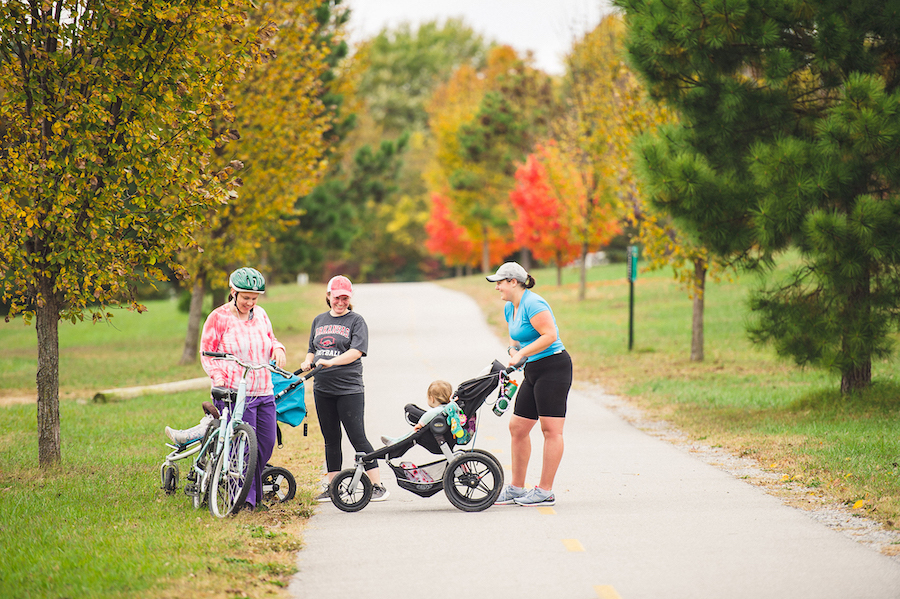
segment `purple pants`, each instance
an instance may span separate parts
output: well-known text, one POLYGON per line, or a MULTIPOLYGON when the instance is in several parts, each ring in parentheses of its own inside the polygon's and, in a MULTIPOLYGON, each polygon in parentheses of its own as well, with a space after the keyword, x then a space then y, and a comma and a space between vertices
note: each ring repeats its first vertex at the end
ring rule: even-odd
MULTIPOLYGON (((277 437, 276 405, 273 394, 266 396, 247 396, 242 421, 250 425, 255 430, 258 446, 258 454, 256 470, 252 479, 246 501, 254 507, 262 502, 262 473, 273 453, 277 437)), ((216 401, 216 406, 220 411, 224 408, 224 403, 216 401)))

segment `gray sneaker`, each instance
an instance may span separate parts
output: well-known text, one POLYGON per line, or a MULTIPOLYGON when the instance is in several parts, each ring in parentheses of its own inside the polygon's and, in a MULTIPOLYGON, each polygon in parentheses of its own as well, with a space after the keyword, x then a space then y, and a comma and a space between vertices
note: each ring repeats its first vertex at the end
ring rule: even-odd
POLYGON ((316 496, 313 500, 319 503, 323 503, 332 501, 330 493, 330 487, 324 484, 322 492, 316 496))
POLYGON ((551 490, 549 491, 536 487, 528 491, 522 496, 514 499, 514 501, 517 505, 526 506, 550 506, 555 505, 555 497, 551 490))
POLYGON ((506 485, 501 491, 494 503, 494 505, 510 505, 514 503, 516 498, 524 496, 528 491, 523 488, 515 487, 511 485, 506 485))
POLYGON ((372 496, 370 501, 374 502, 386 500, 390 494, 385 487, 381 484, 374 484, 373 489, 372 496))

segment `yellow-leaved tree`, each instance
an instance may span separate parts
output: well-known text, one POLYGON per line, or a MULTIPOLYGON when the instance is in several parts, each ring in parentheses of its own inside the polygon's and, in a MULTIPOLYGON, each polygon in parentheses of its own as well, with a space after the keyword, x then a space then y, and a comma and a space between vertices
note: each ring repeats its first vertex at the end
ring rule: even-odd
POLYGON ((703 293, 707 276, 717 277, 726 270, 725 265, 711 257, 706 249, 696 244, 664 213, 654 211, 644 199, 634 161, 633 142, 640 136, 651 132, 674 117, 665 107, 651 101, 638 79, 625 62, 624 49, 625 26, 619 14, 610 14, 593 30, 576 42, 567 58, 567 109, 563 118, 556 121, 556 132, 561 145, 593 180, 598 197, 615 198, 621 205, 622 217, 635 232, 633 240, 642 246, 642 256, 648 263, 646 271, 671 267, 675 277, 684 285, 693 301, 691 360, 703 361, 703 293))
POLYGON ((186 3, 167 0, 83 2, 72 0, 47 2, 8 0, 0 4, 0 176, 0 265, 3 299, 10 304, 10 315, 36 321, 39 461, 43 468, 60 462, 58 321, 63 318, 76 322, 88 314, 95 320, 110 317, 103 306, 123 302, 142 312, 134 293, 135 280, 165 279, 164 264, 183 277, 184 269, 172 259, 179 249, 193 244, 192 233, 203 226, 214 207, 227 204, 234 195, 232 170, 211 167, 207 161, 214 148, 225 140, 211 132, 211 118, 231 118, 226 87, 243 73, 259 53, 258 39, 243 29, 242 2, 203 0, 186 3), (199 50, 223 46, 217 41, 229 30, 228 52, 199 50))
POLYGON ((332 45, 342 37, 343 11, 333 0, 273 0, 248 10, 248 22, 263 40, 262 53, 264 61, 248 71, 244 79, 231 85, 227 92, 233 103, 233 118, 216 119, 217 134, 225 143, 216 144, 211 160, 226 171, 234 163, 242 165, 241 185, 234 200, 208 214, 208 227, 197 235, 202 252, 190 248, 179 256, 193 277, 187 334, 180 363, 187 364, 197 360, 199 332, 203 316, 202 305, 207 290, 227 287, 227 274, 237 266, 250 265, 266 270, 258 263, 283 223, 296 224, 297 220, 284 219, 292 215, 297 198, 308 194, 322 175, 324 168, 323 154, 331 141, 329 134, 334 115, 321 100, 328 87, 322 75, 329 71, 328 56, 332 45))

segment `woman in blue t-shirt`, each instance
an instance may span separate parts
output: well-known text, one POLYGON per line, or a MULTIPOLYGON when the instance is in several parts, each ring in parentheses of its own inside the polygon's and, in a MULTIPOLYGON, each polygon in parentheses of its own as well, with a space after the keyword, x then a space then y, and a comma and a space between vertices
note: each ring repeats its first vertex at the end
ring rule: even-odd
POLYGON ((506 262, 494 274, 485 278, 495 285, 505 303, 504 314, 508 325, 510 344, 507 350, 510 355, 510 366, 528 358, 524 370, 525 377, 516 394, 514 411, 510 421, 512 464, 512 482, 502 490, 495 504, 506 505, 548 506, 556 504, 552 487, 564 450, 563 432, 568 393, 572 383, 572 361, 560 339, 557 325, 549 304, 541 297, 529 290, 536 284, 534 278, 518 263, 506 262), (531 453, 530 432, 539 421, 544 438, 542 467, 540 482, 533 490, 524 489, 526 472, 531 453))

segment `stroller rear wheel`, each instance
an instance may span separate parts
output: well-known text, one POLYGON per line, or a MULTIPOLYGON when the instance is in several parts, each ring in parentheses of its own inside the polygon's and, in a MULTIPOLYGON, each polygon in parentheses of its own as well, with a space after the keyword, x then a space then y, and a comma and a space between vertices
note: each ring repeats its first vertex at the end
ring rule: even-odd
POLYGON ((503 472, 495 458, 486 452, 476 451, 462 453, 450 461, 444 474, 443 486, 449 501, 460 510, 470 512, 481 511, 491 506, 499 495, 503 485, 503 472))
POLYGON ((373 486, 367 475, 363 473, 355 489, 351 492, 350 488, 357 468, 349 468, 340 472, 333 480, 329 488, 332 501, 336 507, 346 512, 355 512, 364 508, 372 498, 373 486))
POLYGON ((296 482, 291 472, 282 467, 267 465, 262 474, 263 492, 263 500, 270 503, 290 501, 294 496, 296 491, 296 482))

